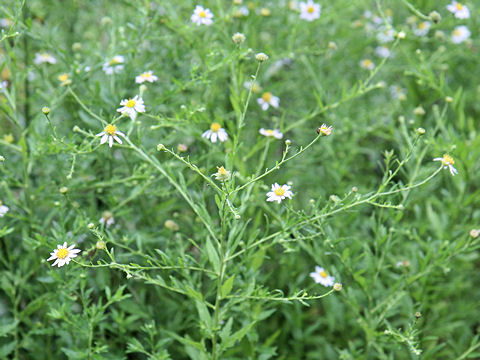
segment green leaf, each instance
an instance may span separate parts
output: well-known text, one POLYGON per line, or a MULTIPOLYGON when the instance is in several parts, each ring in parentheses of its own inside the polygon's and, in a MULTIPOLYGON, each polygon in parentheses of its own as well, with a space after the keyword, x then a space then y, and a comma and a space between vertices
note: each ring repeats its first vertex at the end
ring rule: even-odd
POLYGON ((217 252, 211 242, 209 238, 207 238, 206 243, 206 250, 208 258, 212 265, 214 269, 217 273, 220 272, 220 260, 217 252))
POLYGON ((230 293, 233 287, 233 284, 235 275, 233 275, 227 279, 223 284, 221 288, 221 296, 224 298, 230 293))
POLYGON ((13 341, 13 342, 5 344, 1 346, 0 347, 0 358, 2 359, 6 359, 9 354, 13 352, 16 346, 17 342, 15 341, 13 341))

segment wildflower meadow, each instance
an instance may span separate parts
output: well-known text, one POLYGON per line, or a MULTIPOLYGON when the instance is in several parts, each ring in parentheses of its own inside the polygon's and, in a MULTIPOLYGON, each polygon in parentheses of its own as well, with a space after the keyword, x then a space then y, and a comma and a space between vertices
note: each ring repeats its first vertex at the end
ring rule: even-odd
POLYGON ((98 360, 341 359, 412 359, 451 360, 480 359, 480 163, 479 2, 442 0, 218 0, 190 1, 135 0, 0 0, 0 359, 98 360))

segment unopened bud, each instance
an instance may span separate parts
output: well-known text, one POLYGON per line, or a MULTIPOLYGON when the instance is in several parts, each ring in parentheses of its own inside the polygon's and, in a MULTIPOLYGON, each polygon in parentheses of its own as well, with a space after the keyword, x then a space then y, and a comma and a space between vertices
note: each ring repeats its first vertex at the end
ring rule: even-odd
POLYGON ((165 151, 166 149, 166 147, 162 144, 158 144, 157 147, 157 151, 165 151))
POLYGON ((48 115, 50 112, 50 108, 48 107, 44 107, 42 108, 42 112, 44 115, 48 115))
POLYGON ((232 40, 235 44, 239 44, 243 43, 246 39, 245 35, 237 32, 232 36, 232 40))
POLYGON ((262 62, 264 62, 268 60, 269 58, 269 56, 264 53, 257 53, 255 57, 257 61, 262 62))

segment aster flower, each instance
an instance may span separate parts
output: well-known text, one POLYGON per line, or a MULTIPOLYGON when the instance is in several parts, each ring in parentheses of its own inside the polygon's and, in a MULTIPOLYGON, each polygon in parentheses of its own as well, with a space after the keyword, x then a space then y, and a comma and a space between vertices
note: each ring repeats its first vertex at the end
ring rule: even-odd
POLYGON ((243 85, 247 90, 251 90, 249 89, 252 88, 252 93, 257 93, 261 91, 261 86, 257 84, 259 83, 252 81, 254 80, 249 80, 251 81, 245 81, 243 85))
POLYGON ((103 131, 95 136, 97 136, 102 137, 100 141, 100 144, 105 144, 108 139, 109 147, 112 147, 113 145, 114 140, 118 142, 120 144, 122 144, 122 142, 118 135, 125 137, 125 134, 117 130, 116 126, 112 124, 110 124, 105 127, 104 131, 103 131))
POLYGON ((452 1, 452 3, 446 6, 447 10, 454 14, 455 17, 461 19, 465 19, 470 17, 470 13, 468 7, 459 3, 456 1, 452 1))
POLYGON ((455 27, 455 28, 452 33, 451 38, 451 39, 453 43, 458 44, 463 42, 469 38, 471 34, 467 26, 463 25, 455 27))
POLYGON ((390 56, 391 54, 391 53, 390 49, 386 46, 378 46, 377 48, 376 46, 375 53, 376 55, 382 58, 386 58, 390 56))
POLYGON ((63 86, 65 86, 71 84, 71 80, 69 79, 69 75, 66 73, 64 73, 60 75, 56 78, 61 82, 62 87, 63 86))
POLYGON ((422 37, 428 34, 429 31, 431 27, 431 23, 428 21, 423 21, 416 25, 416 26, 413 31, 416 36, 422 37))
POLYGON ((215 179, 221 181, 228 181, 231 177, 231 172, 227 170, 222 166, 221 167, 217 167, 218 171, 214 174, 211 176, 215 176, 215 179))
POLYGON ((198 5, 195 8, 190 20, 198 26, 203 25, 210 26, 213 22, 212 18, 214 16, 212 12, 207 8, 203 8, 202 6, 198 5))
POLYGON ((454 162, 454 159, 450 156, 446 154, 444 154, 442 158, 434 158, 433 161, 441 161, 443 167, 446 169, 448 168, 452 176, 454 176, 459 173, 458 172, 453 166, 454 162))
POLYGON ((202 135, 203 138, 209 139, 213 143, 217 142, 217 138, 221 142, 227 141, 228 137, 228 136, 227 132, 223 129, 219 123, 213 122, 215 123, 212 123, 209 130, 205 131, 202 135))
POLYGON ((147 71, 137 76, 136 77, 136 83, 138 83, 140 84, 146 81, 147 82, 152 83, 158 80, 158 77, 154 75, 152 71, 147 71))
POLYGON ((363 68, 367 70, 374 70, 375 68, 375 64, 369 59, 363 59, 362 61, 361 59, 360 66, 363 68))
POLYGON ((392 98, 397 99, 402 101, 406 100, 407 97, 406 96, 407 92, 406 89, 401 87, 397 85, 391 85, 389 88, 390 94, 392 98))
POLYGON ((75 244, 74 244, 69 247, 67 247, 67 242, 64 242, 63 246, 61 245, 57 245, 57 249, 53 250, 54 251, 50 253, 51 256, 46 260, 48 261, 55 260, 55 262, 51 265, 53 266, 57 265, 59 267, 66 265, 64 264, 69 264, 72 258, 76 257, 77 255, 81 250, 77 249, 75 249, 75 244))
POLYGON ((331 126, 327 126, 324 122, 317 130, 317 134, 321 134, 321 136, 330 136, 333 130, 333 127, 331 126))
POLYGON ((108 61, 103 64, 102 69, 107 75, 110 75, 114 73, 118 73, 125 68, 124 67, 123 62, 124 64, 124 57, 120 55, 115 55, 112 59, 108 61))
POLYGON ((34 63, 35 65, 39 65, 44 63, 55 64, 56 64, 57 61, 51 54, 47 53, 37 53, 35 54, 34 63))
POLYGON ((132 119, 130 120, 135 120, 136 118, 137 112, 141 113, 145 112, 145 108, 144 104, 143 99, 138 97, 138 95, 137 95, 133 98, 129 99, 125 99, 120 102, 121 107, 117 109, 117 112, 119 112, 123 115, 127 115, 132 119))
POLYGON ((288 197, 290 200, 294 194, 291 190, 290 192, 291 186, 287 185, 286 184, 281 186, 277 183, 276 183, 271 186, 271 191, 266 194, 267 198, 267 201, 271 202, 276 201, 279 203, 283 200, 288 197))
POLYGON ((312 21, 319 18, 321 13, 321 6, 318 4, 313 2, 313 0, 309 0, 306 2, 300 2, 299 7, 300 5, 300 19, 303 19, 308 21, 312 21))
POLYGON ((269 107, 269 106, 273 106, 274 108, 278 108, 280 99, 272 94, 271 92, 266 92, 262 94, 261 98, 257 99, 258 104, 261 106, 262 110, 266 111, 269 107))
POLYGON ((8 85, 8 82, 6 81, 1 81, 0 84, 0 92, 5 91, 3 90, 7 89, 8 85))
POLYGON ((98 220, 100 224, 104 224, 107 228, 114 224, 115 222, 113 215, 110 211, 105 211, 102 213, 102 217, 98 220))
POLYGON ((390 28, 384 27, 378 31, 376 38, 381 43, 386 43, 394 41, 395 31, 393 28, 389 27, 390 28))
POLYGON ((315 271, 309 274, 313 279, 314 279, 315 283, 319 283, 326 287, 329 287, 334 285, 335 277, 331 276, 328 275, 324 268, 323 268, 319 266, 315 266, 315 271))
POLYGON ((13 25, 13 23, 10 19, 6 18, 0 18, 0 27, 5 28, 11 27, 9 26, 13 25))
POLYGON ((283 137, 283 133, 281 133, 279 129, 275 129, 271 130, 272 129, 267 129, 261 128, 259 131, 260 134, 265 136, 268 137, 274 137, 277 139, 282 139, 283 137))
POLYGON ((0 201, 0 217, 2 217, 9 211, 9 207, 5 206, 1 200, 0 201))

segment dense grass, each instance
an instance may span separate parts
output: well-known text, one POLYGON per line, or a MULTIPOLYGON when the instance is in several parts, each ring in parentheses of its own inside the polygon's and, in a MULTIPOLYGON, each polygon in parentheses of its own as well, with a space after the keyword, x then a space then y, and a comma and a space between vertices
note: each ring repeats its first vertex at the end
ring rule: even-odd
POLYGON ((0 359, 457 359, 480 358, 478 307, 480 301, 479 242, 474 230, 480 228, 480 162, 478 62, 478 4, 469 1, 470 18, 459 19, 447 10, 448 1, 321 1, 321 17, 312 21, 303 20, 293 1, 206 1, 198 4, 213 11, 213 25, 195 25, 190 19, 197 4, 189 1, 16 0, 0 2, 0 70, 3 83, 0 92, 0 199, 8 211, 0 220, 0 359), (51 267, 50 253, 65 242, 82 251, 64 267, 51 267), (141 96, 147 109, 133 120, 117 111, 122 99, 141 96), (273 183, 289 184, 294 197, 277 203, 265 201, 273 183), (308 275, 321 265, 343 288, 324 287, 308 275), (97 135, 112 123, 125 135, 110 148, 97 135), (228 141, 213 143, 201 135, 216 122, 228 133, 228 141), (279 107, 263 111, 257 100, 267 91, 280 99, 279 107), (107 75, 103 65, 115 56, 123 56, 123 70, 107 75), (472 35, 460 44, 451 40, 452 31, 465 24, 472 35), (457 176, 432 159, 452 155, 457 176), (137 84, 136 77, 150 69, 159 80, 137 84), (281 130, 283 139, 260 135, 260 128, 281 130), (431 26, 427 34, 418 36, 418 24, 428 20, 431 26), (377 55, 377 46, 386 45, 392 54, 384 59, 377 55), (39 53, 49 53, 56 63, 38 62, 39 53), (383 45, 380 33, 391 29, 392 38, 383 45), (316 133, 321 124, 334 127, 332 133, 316 133), (373 71, 360 65, 365 58, 375 62, 373 71), (214 175, 222 165, 227 171, 223 178, 214 175))

